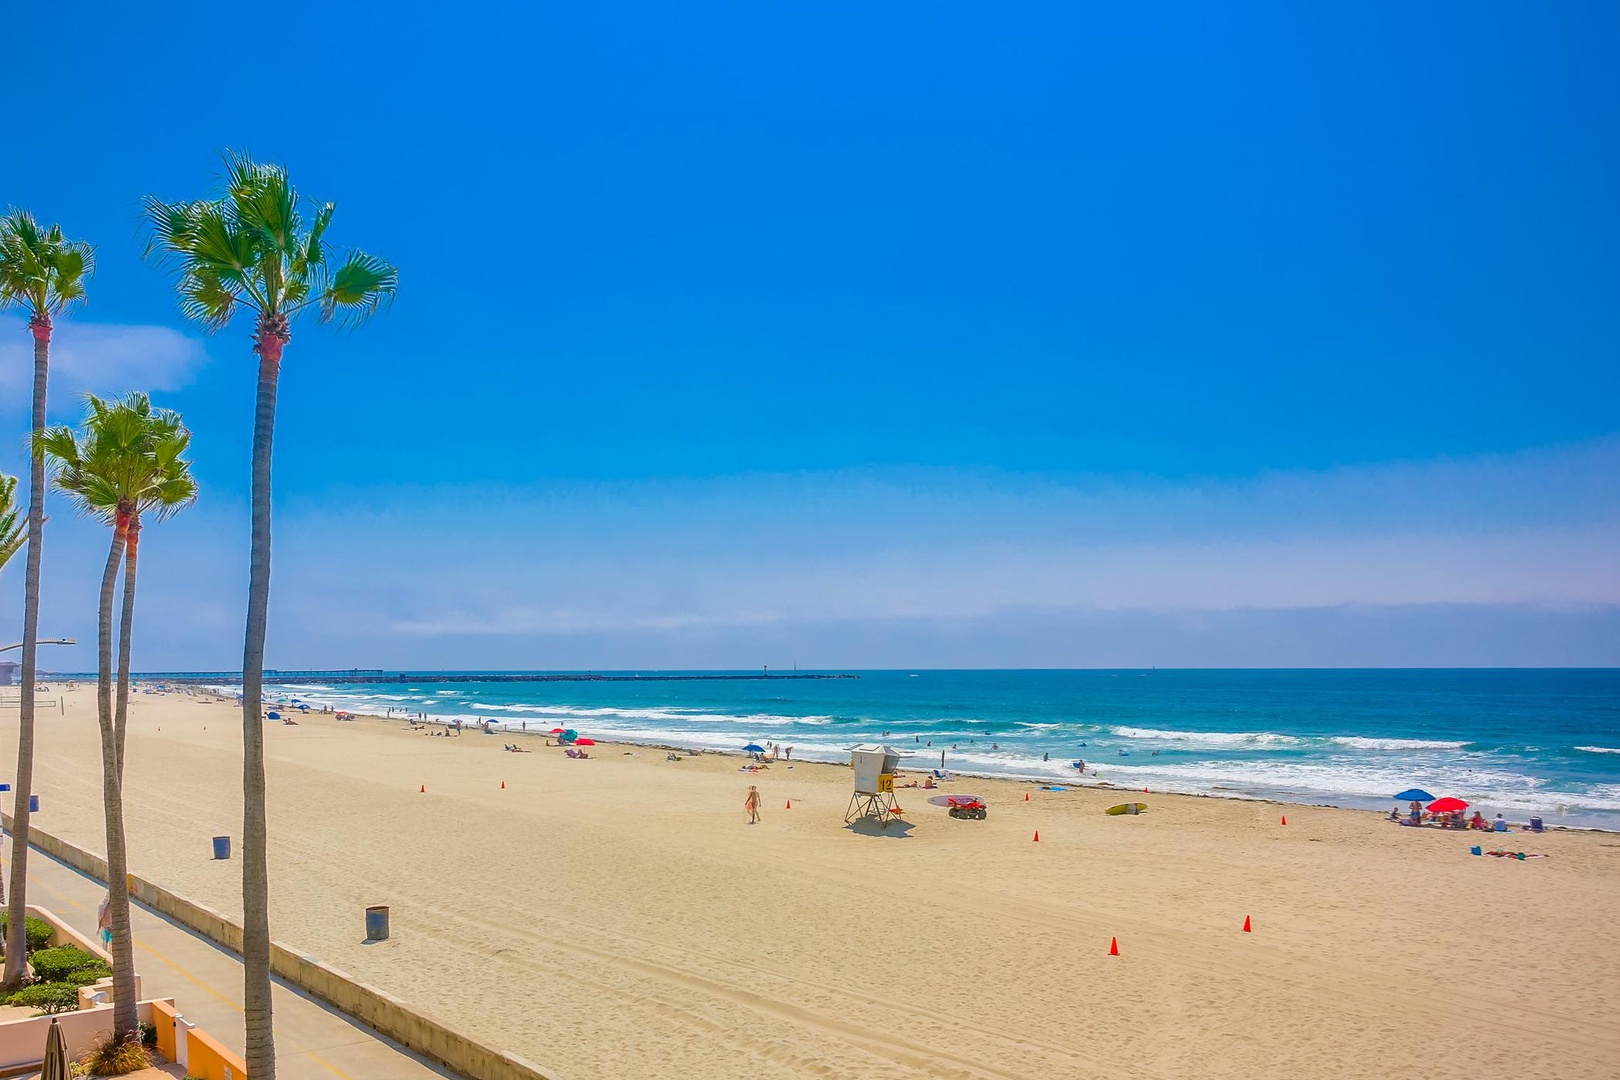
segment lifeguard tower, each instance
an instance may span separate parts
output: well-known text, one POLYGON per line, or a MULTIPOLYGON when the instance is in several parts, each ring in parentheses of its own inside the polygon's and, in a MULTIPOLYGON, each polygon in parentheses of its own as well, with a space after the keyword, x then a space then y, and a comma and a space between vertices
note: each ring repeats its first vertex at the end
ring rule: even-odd
POLYGON ((895 773, 903 752, 880 744, 861 744, 851 749, 851 761, 855 776, 854 792, 846 814, 846 824, 861 818, 873 818, 883 827, 902 814, 894 793, 895 773))

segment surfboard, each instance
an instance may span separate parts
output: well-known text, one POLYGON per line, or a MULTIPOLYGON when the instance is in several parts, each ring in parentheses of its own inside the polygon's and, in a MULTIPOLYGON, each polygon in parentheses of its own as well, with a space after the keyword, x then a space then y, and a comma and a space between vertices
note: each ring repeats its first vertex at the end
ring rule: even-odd
POLYGON ((1147 804, 1139 803, 1125 803, 1110 807, 1105 812, 1110 815, 1135 815, 1147 811, 1147 804))

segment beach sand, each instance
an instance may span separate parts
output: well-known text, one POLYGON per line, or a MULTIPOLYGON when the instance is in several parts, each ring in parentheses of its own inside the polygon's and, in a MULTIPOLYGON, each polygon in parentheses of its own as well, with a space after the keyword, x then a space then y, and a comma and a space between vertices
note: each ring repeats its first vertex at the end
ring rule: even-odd
MULTIPOLYGON (((661 750, 601 745, 579 762, 528 737, 529 755, 502 752, 510 736, 427 737, 393 721, 313 715, 265 726, 269 758, 273 935, 563 1078, 920 1078, 1325 1077, 1610 1078, 1620 1074, 1620 835, 1569 831, 1501 836, 1398 828, 1367 812, 1088 789, 1055 794, 1013 781, 959 781, 991 802, 987 821, 953 821, 921 791, 900 791, 911 828, 864 836, 842 824, 853 773, 839 766, 779 764, 757 777, 738 772, 743 758, 709 755, 669 763, 661 750), (392 939, 362 945, 367 904, 391 905, 392 939), (1475 842, 1552 855, 1527 861, 1469 857, 1475 842), (742 803, 749 782, 763 792, 763 822, 747 826, 742 803), (1102 808, 1130 798, 1151 805, 1142 817, 1106 817, 1102 808)), ((234 706, 183 695, 136 694, 132 704, 126 799, 132 870, 239 918, 239 863, 210 860, 210 836, 230 834, 240 846, 240 717, 234 706)), ((95 851, 104 850, 93 690, 68 692, 65 715, 41 715, 35 777, 41 828, 95 851)), ((5 723, 0 761, 15 761, 15 723, 5 723)))

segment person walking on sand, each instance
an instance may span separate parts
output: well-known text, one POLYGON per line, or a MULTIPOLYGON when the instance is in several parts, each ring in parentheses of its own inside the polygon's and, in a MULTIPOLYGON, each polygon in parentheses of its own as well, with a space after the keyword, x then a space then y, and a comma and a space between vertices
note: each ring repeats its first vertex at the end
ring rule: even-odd
POLYGON ((745 800, 745 809, 749 816, 748 824, 757 824, 760 820, 760 795, 755 785, 750 785, 745 800))

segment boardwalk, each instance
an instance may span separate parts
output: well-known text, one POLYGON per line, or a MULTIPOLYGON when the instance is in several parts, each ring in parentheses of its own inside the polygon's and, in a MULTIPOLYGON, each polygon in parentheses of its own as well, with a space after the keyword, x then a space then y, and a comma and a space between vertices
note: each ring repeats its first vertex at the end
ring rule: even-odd
MULTIPOLYGON (((278 1080, 432 1080, 456 1075, 431 1064, 336 1011, 277 981, 273 989, 278 1080)), ((179 1011, 235 1051, 243 1052, 242 969, 238 957, 142 906, 132 906, 136 962, 146 997, 174 997, 179 1011)), ((86 936, 96 935, 96 908, 105 893, 105 886, 35 849, 29 855, 29 902, 48 908, 86 936)), ((8 866, 12 839, 5 838, 8 866)))

